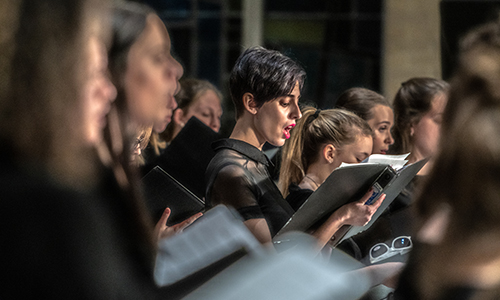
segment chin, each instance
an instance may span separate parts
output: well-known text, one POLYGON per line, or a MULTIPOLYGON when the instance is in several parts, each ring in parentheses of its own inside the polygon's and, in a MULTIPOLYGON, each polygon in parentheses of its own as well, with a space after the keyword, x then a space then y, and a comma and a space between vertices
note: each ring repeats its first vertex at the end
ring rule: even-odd
POLYGON ((165 123, 163 124, 156 125, 153 127, 153 131, 158 132, 156 133, 160 133, 163 132, 166 128, 168 124, 169 123, 165 123))
POLYGON ((276 147, 282 147, 284 144, 286 140, 284 139, 279 139, 281 140, 271 141, 266 141, 270 144, 276 147))

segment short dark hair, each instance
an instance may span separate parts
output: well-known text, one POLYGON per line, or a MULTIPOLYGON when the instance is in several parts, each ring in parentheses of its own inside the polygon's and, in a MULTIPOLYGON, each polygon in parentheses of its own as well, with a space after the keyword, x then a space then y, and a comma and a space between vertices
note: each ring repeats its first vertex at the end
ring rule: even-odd
POLYGON ((254 97, 258 107, 262 106, 266 102, 270 101, 276 98, 290 94, 298 81, 300 91, 302 89, 306 74, 304 69, 295 61, 279 52, 274 50, 270 50, 257 46, 245 50, 240 56, 236 62, 230 77, 230 94, 236 110, 236 118, 240 117, 244 110, 242 98, 245 93, 251 93, 254 97))

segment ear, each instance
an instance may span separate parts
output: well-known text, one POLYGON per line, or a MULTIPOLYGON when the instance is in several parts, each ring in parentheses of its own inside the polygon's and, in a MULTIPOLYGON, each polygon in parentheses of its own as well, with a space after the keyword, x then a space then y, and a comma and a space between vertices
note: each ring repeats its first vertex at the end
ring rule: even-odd
POLYGON ((414 133, 414 125, 411 125, 410 130, 410 137, 413 137, 414 133))
POLYGON ((182 109, 177 109, 173 112, 173 116, 172 117, 174 122, 182 127, 186 124, 185 123, 183 119, 184 115, 184 113, 182 109))
POLYGON ((258 111, 258 106, 253 95, 252 94, 247 92, 243 95, 242 99, 245 109, 253 115, 255 115, 258 111))
POLYGON ((337 151, 333 144, 328 144, 324 146, 322 152, 322 158, 326 160, 329 164, 333 163, 337 154, 337 151))

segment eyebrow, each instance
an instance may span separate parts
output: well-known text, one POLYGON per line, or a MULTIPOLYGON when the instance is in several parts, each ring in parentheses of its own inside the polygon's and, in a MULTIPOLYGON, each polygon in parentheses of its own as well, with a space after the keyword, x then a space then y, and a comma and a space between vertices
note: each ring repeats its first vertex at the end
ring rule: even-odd
POLYGON ((147 48, 146 47, 146 51, 150 53, 155 53, 159 51, 163 51, 168 52, 170 51, 170 49, 166 43, 159 43, 147 48))
POLYGON ((377 125, 382 124, 386 124, 390 125, 390 122, 388 121, 384 121, 377 123, 377 125))

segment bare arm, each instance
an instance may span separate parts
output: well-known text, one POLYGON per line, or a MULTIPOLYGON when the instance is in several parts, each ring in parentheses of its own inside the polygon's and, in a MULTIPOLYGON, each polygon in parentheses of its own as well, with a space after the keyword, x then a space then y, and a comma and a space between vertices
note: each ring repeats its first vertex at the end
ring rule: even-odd
POLYGON ((244 221, 244 223, 251 232, 257 239, 261 244, 266 244, 272 242, 271 234, 269 230, 269 226, 264 218, 259 218, 257 219, 251 219, 244 221))

